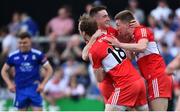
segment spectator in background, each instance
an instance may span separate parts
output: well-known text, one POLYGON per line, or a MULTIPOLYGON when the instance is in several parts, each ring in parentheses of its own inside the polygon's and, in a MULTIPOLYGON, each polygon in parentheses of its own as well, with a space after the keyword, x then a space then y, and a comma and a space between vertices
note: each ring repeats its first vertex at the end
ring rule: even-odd
POLYGON ((180 28, 176 33, 174 41, 174 45, 170 50, 170 52, 174 57, 178 55, 179 52, 180 54, 180 28))
POLYGON ((144 23, 145 18, 143 10, 138 8, 138 0, 129 0, 128 3, 129 5, 128 10, 132 11, 135 17, 141 24, 144 23))
POLYGON ((45 33, 51 37, 57 37, 62 36, 60 37, 65 36, 66 36, 71 34, 74 28, 74 21, 71 17, 71 10, 69 6, 65 6, 61 7, 58 11, 58 16, 51 19, 48 24, 47 24, 45 33))
POLYGON ((175 10, 176 15, 180 20, 180 8, 179 8, 175 10))
POLYGON ((52 64, 53 67, 56 67, 60 65, 61 60, 60 59, 60 55, 58 51, 59 51, 57 47, 57 43, 58 44, 56 40, 52 38, 51 37, 49 44, 48 43, 49 47, 48 52, 46 54, 48 58, 52 64))
POLYGON ((159 22, 163 21, 167 21, 169 16, 172 12, 173 11, 169 8, 167 3, 166 0, 159 0, 158 2, 158 6, 154 9, 151 11, 151 15, 155 18, 155 20, 159 22))
POLYGON ((174 32, 178 30, 180 27, 180 20, 179 22, 180 18, 178 21, 178 17, 177 19, 174 13, 171 13, 169 16, 167 21, 170 26, 170 30, 174 31, 174 32))
POLYGON ((14 51, 18 48, 17 38, 13 35, 9 33, 9 31, 7 27, 3 27, 0 29, 0 33, 2 34, 0 34, 3 38, 4 37, 2 41, 2 50, 1 54, 5 57, 10 53, 14 51))
MULTIPOLYGON (((17 40, 15 36, 9 33, 8 27, 3 26, 3 27, 0 28, 0 37, 4 38, 2 40, 2 50, 0 56, 0 69, 2 69, 4 62, 5 64, 6 59, 9 54, 17 49, 17 40)), ((3 102, 4 99, 12 99, 14 98, 14 94, 12 93, 8 90, 5 82, 2 78, 2 76, 0 76, 0 100, 3 102)), ((14 74, 13 69, 11 69, 9 70, 10 76, 11 80, 12 79, 14 74)), ((3 106, 2 108, 0 103, 0 109, 1 107, 0 111, 3 108, 3 106)))
POLYGON ((77 78, 77 80, 78 84, 82 84, 86 89, 88 88, 91 82, 90 83, 90 78, 88 72, 87 73, 87 68, 85 64, 80 64, 77 68, 75 72, 74 70, 74 74, 77 78))
POLYGON ((88 67, 88 73, 90 78, 90 82, 91 82, 89 87, 87 91, 87 96, 88 98, 99 99, 103 101, 103 98, 98 87, 98 84, 94 73, 93 68, 91 64, 89 64, 88 67))
MULTIPOLYGON (((176 9, 175 12, 176 15, 180 22, 180 7, 176 9)), ((179 7, 180 5, 180 1, 178 1, 179 7)))
POLYGON ((12 35, 16 35, 20 29, 20 13, 16 12, 14 12, 12 16, 12 19, 8 26, 9 30, 12 35))
POLYGON ((166 68, 166 73, 172 74, 170 73, 175 73, 174 82, 174 92, 176 97, 177 103, 176 102, 176 107, 175 111, 180 111, 180 54, 178 54, 173 61, 169 64, 168 65, 166 68))
POLYGON ((36 23, 27 13, 23 12, 22 14, 21 12, 21 22, 20 29, 20 33, 24 32, 28 32, 32 37, 37 36, 39 32, 38 29, 38 25, 36 23))
POLYGON ((67 84, 68 82, 69 84, 70 78, 70 77, 74 75, 75 72, 80 65, 80 63, 75 60, 73 56, 68 56, 66 60, 62 65, 63 71, 64 69, 64 78, 67 84))
POLYGON ((169 48, 173 46, 174 41, 175 37, 175 33, 171 30, 170 29, 170 24, 166 22, 163 22, 163 29, 162 29, 160 33, 159 31, 159 37, 160 35, 159 40, 160 42, 164 42, 167 43, 168 47, 169 48))
POLYGON ((65 50, 64 51, 61 56, 61 59, 65 59, 64 60, 68 58, 66 57, 72 56, 78 61, 82 61, 82 57, 81 59, 82 55, 82 49, 83 47, 81 45, 80 35, 79 35, 76 34, 72 35, 69 41, 67 41, 65 50))
POLYGON ((147 19, 148 19, 149 28, 153 31, 155 38, 156 41, 159 41, 160 39, 160 34, 161 30, 157 23, 157 22, 153 16, 149 15, 147 19))
POLYGON ((85 96, 85 89, 83 85, 82 84, 78 84, 77 81, 77 80, 76 76, 71 76, 70 79, 69 85, 66 90, 66 94, 72 98, 74 100, 79 100, 79 98, 83 96, 84 94, 85 96))
POLYGON ((163 42, 161 44, 162 51, 161 54, 163 57, 166 64, 166 65, 170 63, 173 59, 174 58, 169 52, 167 43, 163 42))
POLYGON ((85 13, 88 14, 89 14, 89 13, 93 6, 93 4, 89 3, 87 5, 86 3, 85 9, 85 13))
POLYGON ((57 110, 55 111, 59 110, 58 107, 57 105, 56 107, 56 102, 57 100, 62 98, 66 96, 65 89, 66 91, 67 85, 67 84, 64 79, 63 76, 64 75, 63 70, 62 68, 56 68, 56 69, 53 76, 48 82, 45 87, 44 94, 45 95, 43 95, 46 100, 50 103, 50 110, 57 110))

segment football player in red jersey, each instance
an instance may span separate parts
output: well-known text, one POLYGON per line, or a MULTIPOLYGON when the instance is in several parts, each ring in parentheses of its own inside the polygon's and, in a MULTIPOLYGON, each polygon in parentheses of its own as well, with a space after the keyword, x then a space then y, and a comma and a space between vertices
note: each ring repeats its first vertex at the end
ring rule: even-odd
MULTIPOLYGON (((118 34, 116 30, 109 25, 110 19, 108 14, 106 10, 106 7, 102 6, 98 6, 93 8, 90 10, 90 16, 94 19, 95 19, 98 24, 98 28, 99 30, 93 35, 91 40, 89 41, 90 40, 85 40, 87 44, 84 48, 82 52, 82 56, 83 60, 87 60, 88 58, 88 53, 89 49, 96 39, 100 35, 103 33, 110 34, 114 36, 118 36, 116 35, 118 34)), ((109 98, 111 94, 114 90, 115 88, 113 86, 113 82, 109 75, 106 75, 103 81, 99 83, 98 82, 98 86, 102 95, 104 99, 105 104, 109 98)))
MULTIPOLYGON (((113 81, 113 83, 115 88, 108 99, 105 109, 107 111, 124 111, 130 108, 135 108, 138 110, 142 110, 147 111, 148 107, 146 97, 146 90, 144 80, 133 66, 130 61, 126 56, 126 53, 120 48, 116 48, 112 46, 110 46, 106 41, 102 41, 104 37, 108 37, 111 38, 111 35, 105 34, 103 34, 97 38, 89 50, 89 58, 92 64, 96 78, 98 82, 102 82, 106 76, 108 74, 113 81)), ((79 26, 79 30, 84 39, 85 40, 89 41, 92 36, 96 31, 98 29, 97 24, 95 20, 91 18, 86 16, 82 16, 80 19, 79 26)))
POLYGON ((131 11, 126 10, 118 13, 115 17, 117 28, 120 35, 124 35, 127 37, 129 36, 133 41, 134 39, 134 43, 123 43, 119 42, 116 38, 105 38, 105 40, 109 41, 111 45, 128 50, 130 50, 136 52, 136 57, 138 66, 144 78, 146 79, 147 83, 148 94, 150 103, 150 107, 152 110, 161 111, 166 111, 168 106, 168 99, 171 98, 172 92, 172 77, 167 75, 165 71, 166 66, 163 59, 158 50, 156 42, 154 40, 154 36, 150 29, 140 25, 136 27, 130 27, 130 21, 134 20, 135 19, 131 11))
MULTIPOLYGON (((90 10, 90 14, 89 15, 97 22, 98 28, 99 30, 94 34, 90 40, 85 40, 87 44, 84 48, 82 52, 82 56, 83 60, 87 60, 88 58, 88 53, 89 49, 96 39, 98 37, 103 34, 114 35, 112 36, 117 36, 118 34, 117 30, 110 26, 110 20, 107 10, 106 12, 106 7, 104 6, 96 6, 98 7, 94 7, 90 10)), ((106 75, 103 81, 100 83, 98 85, 102 95, 104 96, 104 99, 105 103, 106 103, 114 89, 113 85, 112 80, 109 76, 110 75, 106 75)), ((136 25, 139 24, 134 21, 132 21, 131 23, 132 27, 134 25, 136 25)))

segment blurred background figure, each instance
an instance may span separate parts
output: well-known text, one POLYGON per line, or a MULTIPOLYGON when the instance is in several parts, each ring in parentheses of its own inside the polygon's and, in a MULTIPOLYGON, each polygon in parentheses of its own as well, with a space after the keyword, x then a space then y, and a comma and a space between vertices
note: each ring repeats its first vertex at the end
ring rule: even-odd
POLYGON ((151 15, 155 18, 155 20, 159 22, 163 21, 167 21, 169 16, 172 12, 172 11, 169 7, 166 1, 167 0, 159 0, 158 3, 157 7, 151 11, 151 15))
POLYGON ((157 33, 159 33, 158 36, 159 36, 158 39, 159 42, 163 42, 167 43, 168 47, 168 49, 172 47, 174 43, 175 36, 175 32, 173 32, 170 28, 170 24, 167 22, 163 22, 163 27, 161 31, 159 32, 157 33))
MULTIPOLYGON (((18 46, 16 37, 13 34, 9 33, 8 27, 4 26, 3 25, 0 29, 0 36, 2 40, 1 43, 1 47, 2 49, 0 55, 0 69, 2 69, 3 65, 5 62, 8 55, 12 52, 16 50, 18 46)), ((0 110, 5 110, 4 104, 5 105, 7 100, 12 100, 14 98, 14 94, 10 92, 7 88, 7 86, 2 78, 1 74, 0 77, 0 110)), ((9 70, 11 80, 13 78, 14 74, 13 69, 11 69, 12 70, 9 70)))
POLYGON ((22 12, 20 18, 21 16, 21 21, 19 33, 26 32, 27 32, 33 37, 37 36, 39 33, 38 26, 36 22, 25 12, 22 12))
POLYGON ((64 76, 63 69, 59 67, 60 68, 56 68, 53 76, 48 82, 45 87, 44 93, 43 97, 44 95, 45 100, 47 100, 50 104, 49 108, 50 112, 52 110, 56 110, 56 111, 60 109, 58 108, 60 107, 56 106, 56 101, 64 97, 66 97, 66 95, 65 91, 67 87, 67 84, 65 80, 64 81, 64 76))
POLYGON ((143 10, 138 7, 138 0, 129 0, 128 3, 128 8, 127 9, 133 12, 136 19, 142 24, 145 22, 145 16, 143 10))
POLYGON ((2 44, 2 53, 1 51, 2 56, 6 56, 4 57, 8 56, 8 54, 14 51, 18 48, 17 39, 15 36, 16 35, 11 34, 8 29, 8 28, 4 26, 5 27, 1 27, 0 30, 0 36, 3 37, 2 44))
POLYGON ((67 41, 65 50, 64 51, 61 56, 61 59, 67 60, 66 59, 71 56, 75 58, 75 60, 80 61, 82 61, 82 56, 81 58, 82 54, 82 50, 84 45, 82 44, 80 39, 80 35, 76 34, 75 34, 71 36, 69 40, 70 41, 67 41))
POLYGON ((85 13, 88 14, 89 14, 89 13, 93 6, 93 4, 89 3, 88 2, 85 6, 85 13))
POLYGON ((175 33, 180 27, 180 20, 179 22, 180 18, 178 21, 178 19, 175 15, 174 13, 171 13, 168 18, 167 23, 169 24, 170 30, 174 31, 175 33))
POLYGON ((70 79, 69 84, 66 90, 66 94, 72 98, 73 100, 77 101, 82 97, 85 95, 85 89, 83 85, 82 84, 78 84, 76 76, 71 76, 70 79))
POLYGON ((70 79, 70 77, 74 75, 75 72, 80 65, 80 63, 79 62, 75 60, 73 56, 68 56, 66 60, 61 66, 63 68, 64 72, 64 78, 67 84, 69 83, 70 79))
POLYGON ((71 16, 71 8, 69 6, 65 5, 66 6, 62 6, 58 11, 58 13, 57 17, 52 18, 48 23, 46 27, 45 33, 51 37, 61 37, 70 35, 73 31, 74 27, 74 21, 72 17, 71 16))
POLYGON ((49 44, 49 48, 46 54, 46 55, 52 64, 53 67, 57 67, 60 66, 60 62, 61 63, 59 51, 61 51, 61 49, 58 49, 58 41, 57 43, 56 39, 50 38, 49 44))
POLYGON ((81 84, 85 87, 86 91, 90 85, 91 81, 90 83, 90 78, 88 73, 86 65, 83 63, 84 64, 80 64, 76 70, 75 72, 74 70, 74 75, 75 75, 77 79, 77 83, 80 84, 81 84))
POLYGON ((21 23, 20 13, 18 12, 14 12, 12 16, 11 22, 8 24, 9 31, 12 35, 16 35, 20 29, 20 21, 21 23))
POLYGON ((174 43, 173 47, 172 47, 169 49, 171 54, 175 57, 176 56, 180 53, 180 28, 176 33, 174 41, 174 43))
POLYGON ((150 15, 148 15, 147 19, 149 27, 153 32, 155 37, 155 39, 158 43, 160 40, 160 36, 161 28, 158 24, 154 17, 150 15))
POLYGON ((168 47, 167 43, 163 42, 161 42, 161 47, 162 51, 161 54, 163 57, 166 64, 167 66, 174 58, 170 53, 168 49, 168 47))

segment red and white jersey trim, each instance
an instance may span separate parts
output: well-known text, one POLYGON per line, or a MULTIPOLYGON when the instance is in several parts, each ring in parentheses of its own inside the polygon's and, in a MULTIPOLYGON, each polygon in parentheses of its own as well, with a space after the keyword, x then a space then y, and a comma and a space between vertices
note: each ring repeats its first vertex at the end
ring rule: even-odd
POLYGON ((118 62, 110 52, 102 61, 103 69, 104 67, 105 72, 107 72, 114 68, 115 66, 119 64, 118 62))
POLYGON ((159 97, 159 88, 157 78, 153 80, 152 81, 153 89, 155 99, 157 97, 159 97))
POLYGON ((120 88, 115 88, 115 92, 113 96, 111 104, 114 105, 116 105, 117 104, 120 93, 120 88))
POLYGON ((145 28, 141 28, 140 31, 141 29, 141 36, 143 37, 147 37, 147 33, 145 28))
POLYGON ((143 52, 141 52, 136 55, 136 60, 137 60, 143 57, 148 55, 156 53, 154 54, 160 54, 158 49, 157 46, 156 42, 152 41, 153 42, 149 42, 145 51, 143 52))

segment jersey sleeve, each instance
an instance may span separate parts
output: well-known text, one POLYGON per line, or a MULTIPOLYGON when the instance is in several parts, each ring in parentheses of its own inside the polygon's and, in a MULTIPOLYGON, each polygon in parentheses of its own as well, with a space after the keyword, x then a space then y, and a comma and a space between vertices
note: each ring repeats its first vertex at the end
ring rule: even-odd
POLYGON ((48 61, 47 58, 44 53, 41 53, 39 57, 39 62, 42 66, 43 65, 48 61))
POLYGON ((89 58, 92 65, 94 69, 98 69, 98 68, 102 67, 101 61, 102 61, 98 55, 93 53, 89 53, 89 58))
POLYGON ((8 56, 6 62, 9 66, 14 66, 13 60, 12 56, 8 56))
POLYGON ((134 34, 136 42, 137 42, 141 39, 145 38, 149 40, 149 30, 147 28, 141 27, 143 28, 138 28, 135 32, 135 34, 134 34))
POLYGON ((98 69, 98 68, 102 67, 102 62, 104 58, 107 54, 107 48, 108 44, 104 44, 104 41, 102 44, 101 42, 95 46, 93 47, 96 48, 92 50, 92 48, 89 53, 89 58, 91 62, 94 69, 98 69))

